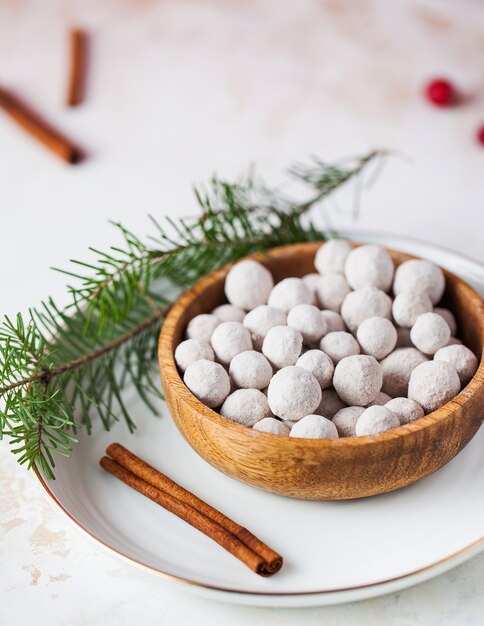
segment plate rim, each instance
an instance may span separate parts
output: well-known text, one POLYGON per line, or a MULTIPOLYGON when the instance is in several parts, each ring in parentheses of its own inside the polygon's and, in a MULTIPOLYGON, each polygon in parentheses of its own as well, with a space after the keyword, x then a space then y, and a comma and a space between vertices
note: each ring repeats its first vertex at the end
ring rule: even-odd
MULTIPOLYGON (((133 565, 139 569, 146 571, 168 581, 176 583, 180 586, 185 585, 210 592, 216 592, 230 597, 241 596, 246 598, 273 599, 315 598, 329 596, 345 596, 354 592, 384 588, 396 583, 406 581, 405 587, 411 586, 413 578, 426 574, 424 580, 431 578, 434 570, 459 558, 464 557, 462 562, 484 551, 484 536, 438 560, 411 571, 389 578, 347 587, 338 587, 331 589, 300 591, 261 591, 240 589, 209 584, 166 572, 158 568, 144 563, 133 557, 127 555, 105 542, 90 531, 70 513, 52 492, 38 467, 34 463, 33 470, 39 485, 55 509, 60 511, 72 524, 90 539, 109 553, 133 565)), ((393 237, 403 241, 408 241, 437 249, 475 264, 484 270, 484 263, 472 257, 464 255, 450 248, 414 237, 381 231, 367 231, 349 228, 340 230, 345 236, 372 237, 393 237)), ((382 594, 387 591, 381 589, 382 594)))

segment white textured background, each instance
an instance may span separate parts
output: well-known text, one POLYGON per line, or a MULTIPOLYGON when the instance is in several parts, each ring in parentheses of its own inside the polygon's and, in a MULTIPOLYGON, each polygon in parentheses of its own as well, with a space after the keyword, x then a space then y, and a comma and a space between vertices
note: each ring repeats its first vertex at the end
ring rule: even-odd
MULTIPOLYGON (((15 90, 90 151, 88 161, 74 168, 57 161, 0 115, 0 312, 16 313, 50 294, 62 300, 65 280, 48 269, 50 265, 64 266, 69 257, 84 257, 87 246, 113 244, 108 218, 120 220, 142 234, 150 228, 145 216, 194 212, 190 184, 205 180, 214 171, 232 178, 253 161, 272 181, 289 162, 315 154, 331 159, 383 146, 403 153, 405 158, 393 158, 374 187, 365 194, 360 226, 408 234, 446 245, 483 261, 484 150, 473 140, 477 125, 484 123, 484 6, 478 1, 352 1, 201 0, 195 1, 105 0, 72 2, 5 0, 0 3, 0 83, 15 90), (86 105, 69 112, 63 106, 67 64, 66 28, 75 22, 92 33, 92 55, 86 105), (459 108, 442 111, 429 107, 420 94, 425 78, 442 73, 453 78, 467 97, 459 108)), ((484 609, 484 555, 439 578, 405 592, 357 604, 320 609, 296 610, 246 609, 193 598, 163 586, 160 581, 108 556, 90 543, 49 508, 31 476, 19 470, 3 445, 0 452, 0 625, 13 626, 31 623, 58 625, 189 624, 399 624, 482 624, 484 609)), ((336 225, 350 225, 350 203, 337 201, 330 208, 336 225)))

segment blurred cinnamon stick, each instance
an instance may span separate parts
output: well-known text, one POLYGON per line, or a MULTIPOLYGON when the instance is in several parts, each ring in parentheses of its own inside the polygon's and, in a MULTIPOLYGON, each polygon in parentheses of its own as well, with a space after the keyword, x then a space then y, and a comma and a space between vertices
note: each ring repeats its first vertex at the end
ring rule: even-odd
POLYGON ((0 87, 0 106, 18 125, 52 152, 65 161, 72 164, 77 163, 82 160, 84 155, 80 148, 40 117, 33 109, 11 92, 5 89, 0 87))
POLYGON ((88 49, 88 37, 86 32, 76 28, 71 30, 69 35, 70 55, 69 75, 66 101, 68 106, 73 107, 81 104, 84 99, 86 78, 88 49))

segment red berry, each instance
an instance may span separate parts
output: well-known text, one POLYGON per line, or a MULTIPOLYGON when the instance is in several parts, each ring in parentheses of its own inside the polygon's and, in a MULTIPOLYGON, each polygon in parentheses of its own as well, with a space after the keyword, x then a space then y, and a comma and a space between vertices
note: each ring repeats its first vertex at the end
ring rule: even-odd
POLYGON ((482 125, 478 130, 476 136, 477 140, 480 145, 484 146, 484 125, 482 125))
POLYGON ((433 104, 440 107, 446 107, 451 105, 454 103, 456 95, 454 86, 448 81, 444 79, 435 79, 428 83, 425 90, 427 98, 433 104))

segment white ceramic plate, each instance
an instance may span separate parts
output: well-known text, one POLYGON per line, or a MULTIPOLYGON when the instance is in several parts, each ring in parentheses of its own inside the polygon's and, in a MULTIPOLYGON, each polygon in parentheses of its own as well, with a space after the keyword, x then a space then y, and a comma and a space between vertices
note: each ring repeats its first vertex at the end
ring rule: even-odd
MULTIPOLYGON (((427 579, 455 566, 484 548, 484 429, 480 430, 470 444, 448 465, 433 475, 397 492, 362 500, 342 502, 311 502, 294 500, 266 493, 242 484, 220 473, 196 455, 179 434, 166 410, 161 418, 153 417, 133 396, 132 403, 139 427, 136 434, 131 436, 121 422, 109 433, 97 429, 91 437, 83 436, 71 459, 58 464, 56 482, 40 480, 48 496, 77 526, 101 545, 117 555, 197 594, 232 602, 270 606, 308 606, 346 602, 394 591, 427 579), (165 473, 251 530, 285 556, 285 566, 271 579, 261 579, 206 537, 101 470, 98 462, 108 444, 118 440, 165 473)), ((484 293, 484 268, 478 263, 437 247, 395 236, 352 233, 354 239, 380 242, 430 259, 458 274, 484 293)))

